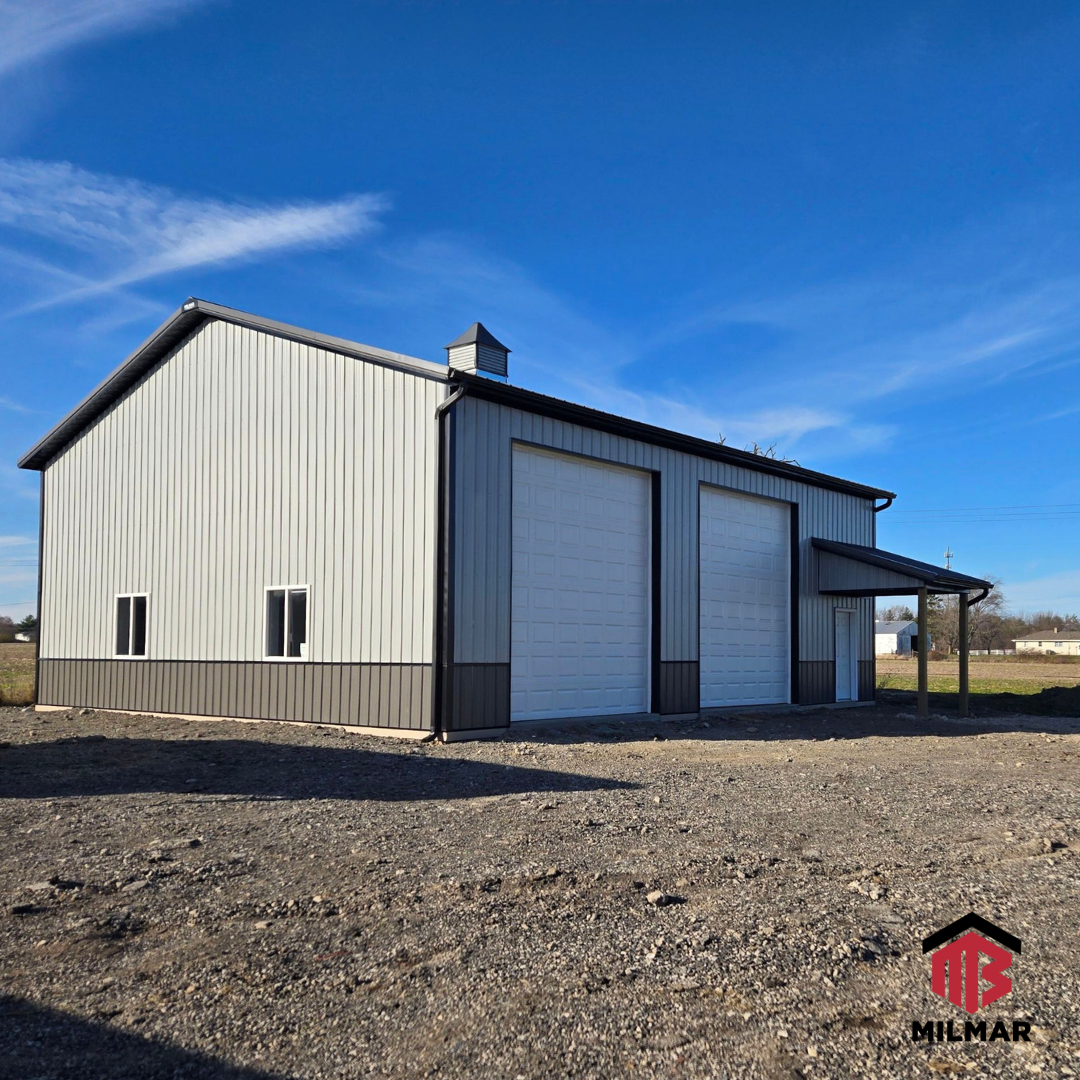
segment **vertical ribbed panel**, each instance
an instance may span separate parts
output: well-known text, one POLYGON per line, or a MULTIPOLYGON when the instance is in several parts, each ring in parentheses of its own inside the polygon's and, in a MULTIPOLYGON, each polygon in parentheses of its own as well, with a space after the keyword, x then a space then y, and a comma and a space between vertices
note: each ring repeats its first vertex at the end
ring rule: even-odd
MULTIPOLYGON (((456 448, 455 661, 459 663, 505 663, 509 662, 511 541, 511 442, 515 440, 661 472, 662 532, 661 661, 698 660, 698 487, 705 483, 799 504, 799 631, 801 660, 833 660, 835 599, 818 594, 810 537, 817 536, 872 546, 873 542, 872 500, 822 489, 792 479, 703 458, 468 397, 462 401, 456 448)), ((872 599, 858 599, 859 657, 872 656, 872 599)))
POLYGON ((420 730, 430 730, 433 668, 426 664, 276 664, 261 662, 206 662, 57 659, 42 661, 39 704, 88 707, 110 710, 299 721, 420 730))
POLYGON ((78 438, 47 470, 42 655, 99 660, 113 656, 113 596, 121 591, 150 593, 148 648, 152 659, 255 661, 263 658, 264 588, 269 585, 309 585, 308 659, 314 663, 432 663, 436 505, 435 406, 446 394, 442 382, 219 321, 208 322, 78 438))

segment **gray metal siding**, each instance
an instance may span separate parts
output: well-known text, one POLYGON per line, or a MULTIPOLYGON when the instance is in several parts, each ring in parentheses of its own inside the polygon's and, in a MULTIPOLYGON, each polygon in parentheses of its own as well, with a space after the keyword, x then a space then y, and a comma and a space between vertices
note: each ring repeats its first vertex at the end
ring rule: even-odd
POLYGON ((848 590, 862 590, 870 588, 883 592, 894 589, 897 594, 907 593, 925 583, 918 579, 884 568, 858 562, 832 552, 818 550, 817 554, 818 566, 818 585, 820 589, 838 593, 848 590))
MULTIPOLYGON (((264 588, 270 585, 309 585, 308 660, 313 663, 430 665, 433 660, 434 576, 436 521, 436 433, 433 409, 447 391, 440 380, 352 358, 216 319, 204 325, 92 425, 47 468, 41 650, 46 659, 112 660, 115 593, 149 592, 148 651, 152 660, 259 662, 263 656, 264 588)), ((292 695, 308 676, 299 671, 252 678, 252 695, 279 679, 292 695)), ((411 698, 399 702, 402 726, 410 726, 411 698)), ((250 715, 255 705, 230 709, 228 715, 250 715)), ((270 667, 304 669, 312 665, 269 663, 270 667)))
POLYGON ((257 662, 207 662, 44 659, 41 664, 38 704, 159 713, 299 721, 420 730, 430 730, 433 666, 421 664, 384 665, 372 664, 277 664, 257 662))
MULTIPOLYGON (((509 663, 510 602, 511 444, 513 440, 661 472, 661 662, 698 660, 698 487, 705 483, 798 504, 799 550, 799 632, 801 660, 833 660, 835 599, 818 595, 812 535, 871 546, 875 520, 870 499, 821 489, 802 482, 645 443, 467 396, 455 407, 461 410, 455 429, 455 597, 454 662, 459 663, 509 663)), ((858 608, 858 657, 872 656, 872 600, 842 601, 858 608)))

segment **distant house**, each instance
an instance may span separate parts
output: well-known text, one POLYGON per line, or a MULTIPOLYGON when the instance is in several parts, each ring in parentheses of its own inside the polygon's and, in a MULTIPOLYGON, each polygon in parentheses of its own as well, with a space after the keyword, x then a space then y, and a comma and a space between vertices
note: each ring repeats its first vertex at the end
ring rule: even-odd
POLYGON ((888 655, 896 655, 909 656, 918 650, 918 623, 912 619, 903 621, 875 622, 875 654, 879 656, 888 655))
POLYGON ((1080 631, 1064 630, 1056 627, 1051 630, 1043 630, 1032 634, 1017 638, 1015 642, 1016 652, 1051 652, 1062 655, 1080 655, 1080 631))
POLYGON ((32 633, 19 631, 14 634, 14 641, 22 643, 28 643, 34 640, 31 634, 32 633))

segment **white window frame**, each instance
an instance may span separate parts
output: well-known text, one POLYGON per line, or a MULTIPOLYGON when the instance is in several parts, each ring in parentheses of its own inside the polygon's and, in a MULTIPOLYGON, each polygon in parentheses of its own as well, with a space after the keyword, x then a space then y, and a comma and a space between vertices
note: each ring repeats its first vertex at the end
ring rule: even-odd
MULTIPOLYGON (((150 655, 149 647, 150 641, 150 592, 125 592, 115 594, 113 599, 111 636, 112 644, 112 658, 119 660, 147 660, 150 655), (116 652, 117 617, 118 601, 125 598, 132 600, 139 598, 146 598, 146 634, 145 651, 141 654, 120 654, 116 652)), ((134 622, 129 613, 128 642, 130 648, 134 622)))
POLYGON ((262 652, 264 661, 297 663, 309 661, 311 652, 311 587, 303 582, 287 585, 268 585, 264 587, 262 630, 262 652), (268 631, 268 594, 273 591, 282 591, 286 592, 284 632, 286 654, 281 656, 267 655, 266 650, 268 631), (289 636, 289 612, 288 593, 302 591, 306 593, 305 607, 307 626, 307 639, 302 646, 302 656, 287 656, 289 636))

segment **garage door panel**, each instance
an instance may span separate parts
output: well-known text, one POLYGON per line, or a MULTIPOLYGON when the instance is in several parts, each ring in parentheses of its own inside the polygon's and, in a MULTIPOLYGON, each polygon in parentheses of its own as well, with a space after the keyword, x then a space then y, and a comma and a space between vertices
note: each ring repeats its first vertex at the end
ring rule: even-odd
POLYGON ((649 485, 646 473, 518 447, 513 454, 514 513, 511 660, 511 715, 515 719, 641 711, 648 709, 649 541, 649 485))
POLYGON ((789 510, 786 505, 754 497, 702 488, 701 495, 700 542, 700 646, 701 702, 703 707, 787 702, 790 698, 790 563, 789 510))

